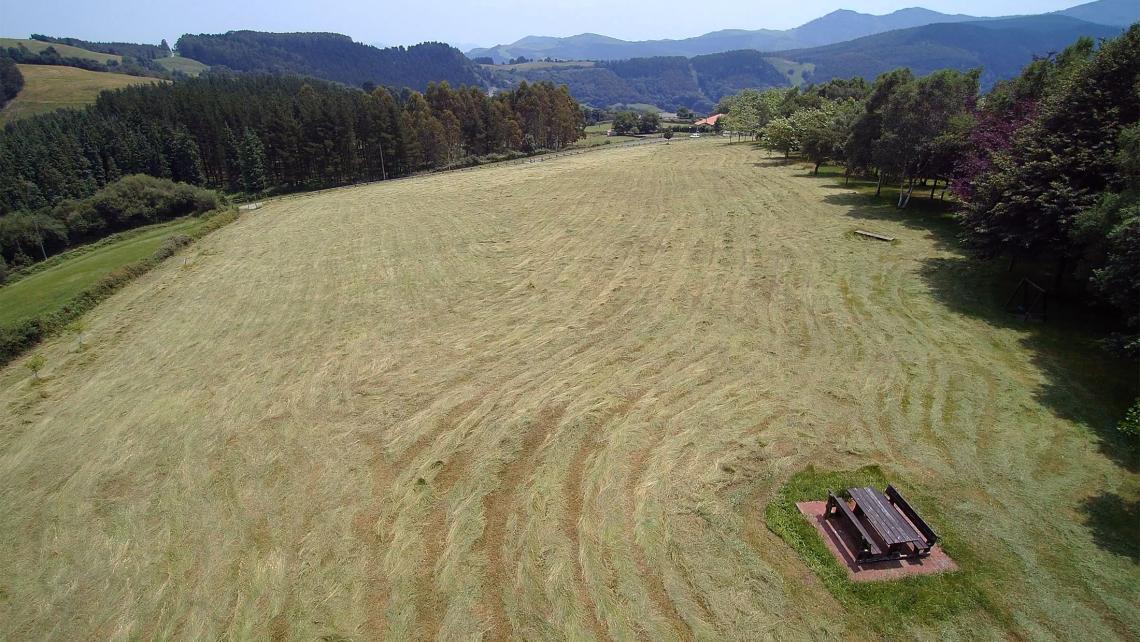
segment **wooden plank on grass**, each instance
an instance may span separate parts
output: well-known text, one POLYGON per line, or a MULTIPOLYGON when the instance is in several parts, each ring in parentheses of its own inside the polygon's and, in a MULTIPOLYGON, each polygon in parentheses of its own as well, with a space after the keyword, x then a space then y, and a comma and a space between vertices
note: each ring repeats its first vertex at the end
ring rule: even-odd
POLYGON ((885 241, 894 241, 896 238, 872 232, 861 230, 856 230, 855 232, 856 234, 880 240, 885 241))

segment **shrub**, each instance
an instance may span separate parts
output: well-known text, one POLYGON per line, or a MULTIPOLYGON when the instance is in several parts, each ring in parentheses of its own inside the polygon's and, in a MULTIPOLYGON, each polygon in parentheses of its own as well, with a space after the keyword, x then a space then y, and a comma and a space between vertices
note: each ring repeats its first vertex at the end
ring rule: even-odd
POLYGON ((1123 433, 1133 438, 1140 438, 1140 398, 1138 398, 1129 409, 1122 420, 1118 423, 1118 430, 1123 433))
POLYGON ((28 246, 42 248, 45 254, 55 254, 75 245, 104 238, 114 233, 189 215, 199 215, 222 206, 222 199, 216 192, 191 185, 144 175, 131 175, 107 185, 89 197, 64 201, 53 207, 35 212, 13 212, 0 216, 0 255, 9 257, 13 266, 22 267, 33 262, 21 252, 28 246))
POLYGON ((27 369, 32 372, 35 379, 39 379, 39 373, 46 363, 46 359, 41 355, 37 354, 29 358, 24 364, 27 369))
POLYGON ((66 325, 64 329, 67 333, 76 337, 77 343, 80 347, 83 347, 84 334, 86 330, 86 326, 81 319, 77 319, 66 325))
POLYGON ((161 261, 173 255, 183 248, 191 244, 193 240, 190 236, 183 234, 176 234, 166 239, 160 247, 154 252, 153 257, 154 261, 161 261))
POLYGON ((65 201, 53 208, 52 215, 65 221, 70 233, 88 237, 101 236, 108 231, 131 228, 188 215, 197 215, 216 208, 221 203, 216 192, 191 185, 145 175, 130 175, 106 186, 91 196, 84 199, 65 201))

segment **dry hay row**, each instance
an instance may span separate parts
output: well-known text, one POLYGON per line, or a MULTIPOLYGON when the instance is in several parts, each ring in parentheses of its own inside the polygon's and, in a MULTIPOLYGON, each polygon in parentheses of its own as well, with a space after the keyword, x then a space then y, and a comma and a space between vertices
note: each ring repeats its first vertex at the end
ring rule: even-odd
MULTIPOLYGON (((611 296, 611 292, 616 289, 621 277, 616 275, 600 288, 601 295, 601 299, 595 298, 592 302, 595 307, 604 306, 611 296)), ((502 354, 504 358, 511 361, 525 359, 525 357, 515 353, 523 351, 524 346, 520 347, 514 346, 501 346, 490 350, 497 354, 502 354)), ((592 257, 603 256, 614 250, 611 248, 601 248, 595 245, 593 245, 582 251, 592 257)), ((429 532, 447 532, 449 538, 454 530, 437 523, 431 523, 426 530, 429 532)), ((434 554, 430 552, 425 560, 421 560, 421 569, 425 568, 438 569, 439 566, 438 562, 433 562, 434 554)), ((592 348, 597 354, 602 355, 612 352, 608 347, 599 345, 592 348)), ((543 275, 543 271, 532 267, 529 278, 533 280, 536 276, 541 280, 543 275)), ((502 286, 507 293, 517 292, 518 288, 510 284, 504 283, 502 286)), ((484 309, 495 309, 499 306, 495 301, 483 302, 484 309)), ((432 632, 436 629, 429 623, 425 625, 418 627, 422 633, 424 631, 432 632)), ((553 257, 546 262, 558 264, 556 252, 545 256, 553 257)), ((663 604, 662 600, 658 600, 657 608, 668 610, 669 608, 668 604, 663 604)), ((465 458, 477 457, 478 455, 474 453, 463 452, 465 458)), ((490 319, 480 319, 479 323, 486 324, 490 324, 494 321, 490 319)), ((581 456, 581 455, 573 460, 576 462, 582 461, 582 457, 588 459, 590 455, 581 456)), ((497 620, 500 624, 503 621, 501 616, 492 616, 492 620, 497 620)), ((464 551, 454 551, 455 556, 461 555, 464 551)), ((608 270, 604 269, 600 271, 604 274, 610 274, 608 270)), ((566 216, 567 220, 573 221, 573 216, 566 216)), ((620 273, 620 266, 612 271, 620 273)), ((577 529, 571 530, 567 529, 569 533, 575 533, 577 529)), ((595 320, 594 325, 605 322, 595 320)), ((437 506, 436 513, 438 515, 441 508, 437 506)), ((584 558, 589 557, 588 553, 583 553, 584 558)), ((572 487, 575 484, 571 481, 568 485, 572 487)), ((442 550, 442 548, 437 546, 434 550, 442 550)), ((440 610, 436 608, 432 613, 436 613, 440 610)), ((566 262, 573 263, 573 258, 566 262)), ((679 629, 674 625, 674 629, 683 630, 687 629, 679 629)), ((545 255, 539 252, 540 257, 545 255)), ((514 494, 514 491, 509 491, 510 494, 514 494)), ((595 220, 590 222, 595 225, 595 220)), ((652 577, 647 579, 652 582, 652 577)), ((510 295, 502 295, 505 298, 510 295)), ((598 315, 590 315, 595 318, 598 315)), ((525 394, 520 394, 520 396, 525 396, 525 394)), ((587 607, 586 612, 590 611, 587 607)), ((494 557, 494 554, 488 557, 494 557)), ((447 466, 451 464, 443 464, 447 466)), ((573 474, 570 478, 573 479, 573 474)), ((638 593, 642 592, 639 589, 638 593)), ((587 617, 587 620, 592 619, 587 617)), ((470 430, 477 430, 473 428, 470 430)), ((493 493, 498 491, 492 491, 493 493)), ((568 521, 574 521, 573 519, 568 521)))

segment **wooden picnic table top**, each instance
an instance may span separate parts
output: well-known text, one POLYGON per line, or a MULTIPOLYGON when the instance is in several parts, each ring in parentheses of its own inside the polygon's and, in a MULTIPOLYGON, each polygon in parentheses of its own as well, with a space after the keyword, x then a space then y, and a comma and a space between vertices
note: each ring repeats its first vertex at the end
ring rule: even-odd
POLYGON ((848 488, 849 493, 872 527, 885 543, 891 546, 913 542, 921 543, 925 541, 910 523, 906 521, 881 492, 872 487, 848 488))

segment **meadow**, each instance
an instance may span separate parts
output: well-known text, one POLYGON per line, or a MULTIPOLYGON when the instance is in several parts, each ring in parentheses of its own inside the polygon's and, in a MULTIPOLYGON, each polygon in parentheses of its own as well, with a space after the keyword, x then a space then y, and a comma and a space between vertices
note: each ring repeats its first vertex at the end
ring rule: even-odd
POLYGON ((106 72, 95 72, 74 67, 19 64, 19 68, 26 82, 19 94, 0 110, 0 125, 23 118, 64 108, 77 108, 93 103, 101 91, 117 89, 143 83, 163 82, 156 79, 106 72))
POLYGON ((1076 322, 1024 323, 1002 312, 1003 270, 968 259, 939 217, 918 209, 902 213, 746 144, 687 138, 664 144, 618 147, 536 163, 504 164, 274 199, 128 285, 86 316, 87 348, 61 337, 34 350, 47 364, 36 380, 17 361, 0 371, 0 637, 8 639, 444 639, 861 640, 1136 639, 1140 634, 1140 554, 1128 532, 1140 487, 1136 462, 1111 429, 1136 390, 1133 371, 1102 356, 1076 322), (785 508, 800 494, 852 479, 899 483, 927 513, 963 569, 956 575, 861 590, 830 571, 785 508), (861 239, 856 228, 895 236, 895 244, 861 239))

